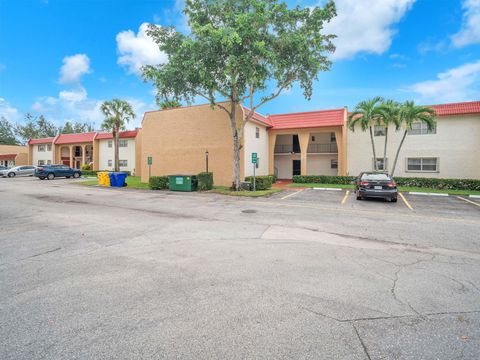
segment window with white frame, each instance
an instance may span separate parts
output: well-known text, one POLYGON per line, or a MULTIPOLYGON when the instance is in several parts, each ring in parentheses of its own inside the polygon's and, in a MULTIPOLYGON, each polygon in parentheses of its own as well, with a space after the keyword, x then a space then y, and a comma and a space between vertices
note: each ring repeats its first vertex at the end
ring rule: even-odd
POLYGON ((51 165, 51 160, 47 160, 47 165, 51 165))
MULTIPOLYGON (((377 170, 381 171, 385 171, 388 167, 388 158, 385 159, 385 167, 384 164, 384 158, 377 158, 377 170)), ((375 170, 374 161, 372 158, 372 170, 375 170)))
POLYGON ((260 138, 260 131, 259 127, 256 127, 255 130, 255 135, 257 139, 260 138))
POLYGON ((331 159, 331 169, 338 169, 338 160, 336 159, 331 159))
POLYGON ((128 140, 124 139, 120 139, 119 142, 119 147, 128 147, 128 140))
POLYGON ((47 151, 51 151, 52 149, 52 145, 51 144, 47 144, 47 151))
POLYGON ((428 126, 426 123, 420 122, 416 122, 412 123, 411 128, 408 132, 409 135, 419 135, 436 134, 436 127, 433 127, 432 130, 428 131, 428 126))
POLYGON ((432 157, 428 157, 430 158, 407 158, 407 171, 432 172, 434 172, 438 171, 438 158, 432 157))
POLYGON ((385 126, 381 125, 375 125, 374 128, 374 136, 385 136, 386 134, 386 130, 385 126))
POLYGON ((119 160, 119 166, 122 167, 127 167, 128 165, 128 161, 126 160, 119 160))
POLYGON ((112 148, 113 144, 113 142, 114 141, 110 140, 108 142, 108 148, 112 148))
POLYGON ((45 152, 45 145, 41 144, 43 145, 38 145, 37 148, 38 152, 45 152))
POLYGON ((108 160, 108 167, 112 167, 112 163, 113 164, 112 160, 108 160))
POLYGON ((43 160, 38 160, 38 166, 42 166, 45 165, 45 161, 43 160))

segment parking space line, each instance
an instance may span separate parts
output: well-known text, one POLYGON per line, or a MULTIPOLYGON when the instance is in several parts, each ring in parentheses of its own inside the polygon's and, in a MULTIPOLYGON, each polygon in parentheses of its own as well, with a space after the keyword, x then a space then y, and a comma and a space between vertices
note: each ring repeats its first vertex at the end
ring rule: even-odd
POLYGON ((287 195, 281 198, 281 200, 283 200, 293 196, 305 190, 306 189, 301 189, 293 193, 287 195))
POLYGON ((398 192, 398 194, 401 198, 406 206, 411 210, 413 211, 413 208, 401 192, 398 192))
POLYGON ((347 190, 344 197, 343 198, 341 202, 342 205, 345 203, 349 195, 350 191, 348 190, 347 190))
POLYGON ((460 196, 456 196, 456 198, 457 198, 464 201, 477 206, 480 207, 480 204, 479 204, 475 202, 464 198, 460 196))

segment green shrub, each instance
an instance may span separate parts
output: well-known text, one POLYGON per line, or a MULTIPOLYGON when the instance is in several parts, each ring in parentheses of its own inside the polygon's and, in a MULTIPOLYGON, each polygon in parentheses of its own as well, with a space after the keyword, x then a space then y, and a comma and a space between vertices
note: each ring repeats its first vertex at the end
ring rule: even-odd
POLYGON ((153 190, 159 190, 168 189, 168 176, 151 176, 149 179, 149 188, 153 190))
MULTIPOLYGON (((398 186, 411 187, 430 188, 443 190, 467 190, 480 191, 480 180, 470 179, 453 179, 431 178, 421 178, 393 177, 398 186)), ((299 175, 295 175, 293 178, 293 183, 303 183, 338 184, 349 184, 356 178, 349 176, 334 176, 312 175, 303 176, 299 175)))
POLYGON ((278 179, 277 175, 270 175, 268 176, 272 177, 272 184, 276 183, 278 179))
POLYGON ((82 170, 82 175, 87 176, 96 176, 98 171, 90 170, 82 170))
POLYGON ((202 172, 197 175, 198 183, 198 190, 202 191, 211 190, 213 187, 213 173, 211 172, 202 172))
POLYGON ((81 170, 83 171, 87 171, 91 170, 91 166, 88 164, 85 164, 81 165, 81 170))
MULTIPOLYGON (((255 177, 256 181, 255 180, 256 186, 256 190, 267 190, 271 188, 274 178, 274 177, 269 175, 267 176, 257 176, 255 177)), ((251 182, 253 187, 253 176, 249 176, 245 178, 245 181, 251 182)))

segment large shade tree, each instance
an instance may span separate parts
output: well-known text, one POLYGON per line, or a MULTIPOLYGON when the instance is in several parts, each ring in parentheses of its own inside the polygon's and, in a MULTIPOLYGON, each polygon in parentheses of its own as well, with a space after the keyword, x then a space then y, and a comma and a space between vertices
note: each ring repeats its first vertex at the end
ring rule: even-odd
POLYGON ((47 120, 43 115, 35 116, 28 112, 25 116, 25 120, 23 124, 17 124, 15 127, 15 133, 24 143, 33 138, 37 138, 52 137, 56 136, 58 132, 57 126, 53 123, 47 120))
POLYGON ((113 100, 104 102, 101 106, 101 110, 105 117, 105 119, 101 125, 102 129, 112 132, 114 144, 114 171, 119 171, 119 135, 120 131, 125 129, 125 125, 132 119, 135 117, 132 107, 126 100, 114 99, 113 100))
POLYGON ((0 145, 19 145, 19 142, 15 135, 14 127, 4 116, 0 117, 0 145))
POLYGON ((143 74, 145 79, 153 82, 157 90, 157 98, 169 98, 190 103, 195 99, 204 98, 215 108, 221 109, 228 115, 233 143, 233 188, 240 189, 240 154, 245 124, 259 107, 272 100, 297 83, 308 100, 312 94, 312 85, 320 71, 328 71, 331 63, 326 56, 335 49, 331 41, 335 36, 325 34, 323 28, 336 14, 333 0, 322 7, 289 8, 286 3, 276 0, 186 0, 184 11, 188 19, 190 34, 182 34, 174 29, 150 25, 147 33, 158 45, 160 50, 167 54, 168 60, 165 64, 143 67, 143 74), (249 110, 243 120, 237 120, 237 108, 242 102, 249 106, 249 110))

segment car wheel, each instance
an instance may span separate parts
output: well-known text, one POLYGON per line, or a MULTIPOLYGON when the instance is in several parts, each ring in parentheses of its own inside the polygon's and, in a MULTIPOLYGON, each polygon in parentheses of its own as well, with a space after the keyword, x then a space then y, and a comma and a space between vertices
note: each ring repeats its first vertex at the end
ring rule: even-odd
POLYGON ((71 177, 70 176, 66 176, 67 179, 71 177))
POLYGON ((44 180, 46 178, 44 177, 39 177, 40 180, 44 180))
POLYGON ((47 179, 49 180, 53 180, 55 177, 56 176, 52 173, 50 173, 47 175, 47 179))
POLYGON ((74 179, 75 178, 79 178, 80 176, 81 175, 77 172, 73 174, 74 179))
POLYGON ((8 173, 8 177, 11 178, 16 176, 17 175, 13 172, 9 172, 11 173, 8 173))
POLYGON ((362 200, 362 198, 359 194, 359 192, 356 192, 356 199, 358 200, 362 200))
POLYGON ((397 202, 397 198, 392 198, 391 201, 393 202, 397 202))

